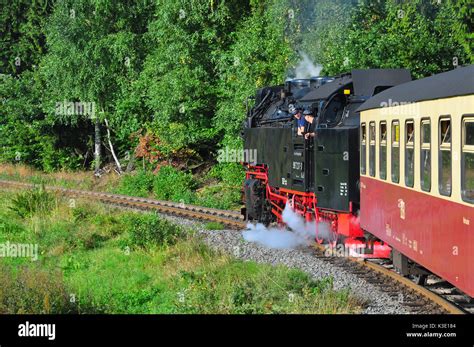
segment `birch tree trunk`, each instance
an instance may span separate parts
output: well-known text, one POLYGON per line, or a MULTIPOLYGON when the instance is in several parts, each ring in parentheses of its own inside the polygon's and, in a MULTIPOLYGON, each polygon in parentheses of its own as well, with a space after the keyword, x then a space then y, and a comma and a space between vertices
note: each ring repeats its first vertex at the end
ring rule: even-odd
POLYGON ((111 136, 108 122, 107 118, 104 118, 105 126, 106 124, 107 136, 109 145, 111 153, 116 164, 118 171, 119 174, 122 174, 122 170, 121 165, 115 153, 113 145, 111 140, 111 136))
POLYGON ((96 117, 95 122, 95 132, 94 145, 95 143, 94 150, 94 154, 95 172, 98 172, 100 168, 101 164, 102 151, 101 148, 101 139, 100 122, 99 117, 96 117))

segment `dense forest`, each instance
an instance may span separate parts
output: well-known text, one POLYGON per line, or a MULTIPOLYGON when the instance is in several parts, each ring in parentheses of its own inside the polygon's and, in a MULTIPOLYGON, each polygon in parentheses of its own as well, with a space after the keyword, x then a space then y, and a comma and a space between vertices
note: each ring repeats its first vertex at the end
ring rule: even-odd
POLYGON ((62 170, 93 170, 97 173, 108 165, 117 171, 158 172, 162 170, 170 180, 156 183, 166 189, 169 182, 193 189, 192 174, 205 169, 213 178, 234 187, 243 175, 237 163, 217 163, 218 149, 241 147, 240 128, 245 115, 245 99, 262 86, 282 83, 286 78, 296 76, 301 59, 311 60, 323 75, 336 75, 354 68, 401 67, 410 69, 415 79, 474 62, 473 46, 474 6, 470 0, 353 1, 343 0, 153 0, 129 1, 90 0, 14 0, 3 3, 0 18, 2 33, 0 55, 0 161, 25 164, 47 172, 62 170))

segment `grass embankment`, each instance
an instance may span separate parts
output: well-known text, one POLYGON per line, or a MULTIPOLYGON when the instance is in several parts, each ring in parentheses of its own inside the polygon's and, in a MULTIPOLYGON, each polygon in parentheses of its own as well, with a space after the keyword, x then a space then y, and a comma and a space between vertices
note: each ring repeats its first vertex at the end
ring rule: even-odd
POLYGON ((279 266, 273 266, 241 261, 211 250, 201 242, 192 230, 186 230, 152 214, 135 214, 88 202, 65 200, 40 190, 22 192, 13 197, 0 191, 0 246, 22 243, 38 244, 39 258, 36 262, 27 257, 0 257, 0 313, 351 313, 360 311, 360 304, 351 297, 348 291, 333 291, 331 279, 314 281, 301 271, 279 266))
POLYGON ((222 209, 239 209, 241 204, 241 183, 243 179, 243 172, 241 168, 235 165, 217 165, 205 173, 193 175, 176 169, 170 166, 163 166, 155 174, 152 170, 147 171, 140 169, 132 173, 119 175, 112 170, 101 177, 95 177, 93 172, 64 172, 66 171, 46 173, 21 164, 14 165, 3 163, 0 167, 0 179, 5 179, 37 184, 52 185, 68 188, 99 191, 166 200, 222 209))

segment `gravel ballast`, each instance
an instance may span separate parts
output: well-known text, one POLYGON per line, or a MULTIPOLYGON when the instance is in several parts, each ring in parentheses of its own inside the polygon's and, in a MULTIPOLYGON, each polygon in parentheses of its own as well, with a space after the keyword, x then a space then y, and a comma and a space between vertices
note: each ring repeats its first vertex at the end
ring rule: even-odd
POLYGON ((352 295, 368 303, 362 313, 367 314, 406 314, 411 313, 399 302, 400 298, 390 296, 379 288, 350 272, 314 256, 308 248, 290 249, 271 249, 252 242, 247 242, 242 236, 242 232, 233 230, 206 230, 202 223, 171 216, 162 216, 175 223, 197 230, 198 237, 202 238, 205 243, 215 250, 222 251, 238 259, 256 261, 254 262, 276 265, 285 265, 291 268, 297 268, 307 273, 315 279, 320 280, 329 277, 333 277, 334 289, 338 290, 349 288, 352 295))

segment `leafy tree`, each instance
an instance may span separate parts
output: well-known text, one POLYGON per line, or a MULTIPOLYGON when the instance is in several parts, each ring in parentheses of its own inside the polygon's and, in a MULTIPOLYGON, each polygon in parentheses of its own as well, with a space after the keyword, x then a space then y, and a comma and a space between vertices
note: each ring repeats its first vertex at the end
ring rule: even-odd
POLYGON ((242 124, 245 117, 245 107, 244 103, 247 97, 255 94, 256 89, 269 85, 280 84, 284 81, 289 64, 295 60, 295 54, 291 46, 291 37, 295 25, 293 8, 289 7, 285 2, 276 0, 254 1, 251 14, 243 20, 238 29, 232 36, 234 41, 230 48, 219 57, 219 85, 218 92, 219 98, 217 111, 214 120, 214 127, 221 137, 223 145, 234 147, 241 147, 241 140, 239 136, 242 124))
POLYGON ((38 141, 38 133, 40 132, 41 120, 37 115, 42 113, 40 107, 31 102, 39 99, 38 90, 34 86, 33 76, 31 72, 27 72, 20 78, 16 78, 10 75, 0 75, 0 97, 2 101, 0 105, 0 133, 1 159, 16 162, 27 162, 35 165, 41 168, 41 164, 37 162, 37 158, 40 157, 41 149, 41 141, 38 141))
POLYGON ((0 25, 2 36, 0 43, 0 73, 7 74, 18 74, 38 64, 45 51, 45 45, 44 26, 51 11, 52 7, 52 1, 48 0, 18 0, 14 1, 2 1, 2 10, 0 13, 0 25))
MULTIPOLYGON (((46 171, 51 171, 59 169, 77 169, 81 167, 83 158, 77 155, 76 150, 81 146, 70 141, 60 141, 69 134, 64 129, 53 127, 47 122, 41 106, 43 97, 42 92, 44 86, 37 72, 25 70, 20 76, 0 75, 0 115, 0 149, 0 160, 18 163, 25 163, 46 171)), ((77 138, 83 133, 84 124, 80 124, 72 130, 77 138)))
MULTIPOLYGON (((55 145, 56 140, 52 129, 44 126, 44 115, 41 109, 42 85, 38 77, 37 66, 45 52, 45 44, 44 27, 52 8, 52 1, 42 0, 25 1, 17 0, 18 1, 3 2, 0 14, 0 26, 2 30, 2 37, 0 41, 0 143, 0 160, 27 163, 41 169, 52 170, 65 163, 59 163, 58 159, 62 157, 55 145)), ((70 153, 64 153, 66 159, 70 153)))
MULTIPOLYGON (((296 44, 295 49, 305 52, 315 63, 320 64, 326 68, 326 73, 330 68, 332 63, 341 65, 339 58, 334 62, 335 58, 338 54, 338 50, 346 44, 348 28, 351 26, 351 14, 354 8, 353 4, 345 0, 307 0, 303 10, 298 11, 298 22, 301 23, 300 35, 300 39, 296 44)), ((346 69, 347 62, 342 62, 341 70, 346 69)))
MULTIPOLYGON (((127 90, 132 87, 140 68, 144 53, 142 38, 154 5, 149 1, 137 2, 133 1, 113 2, 102 0, 67 0, 56 3, 48 24, 46 33, 47 37, 48 51, 42 65, 42 70, 46 83, 48 101, 44 106, 51 124, 74 125, 85 118, 94 123, 95 129, 95 166, 96 170, 100 167, 101 155, 101 123, 108 118, 111 125, 124 125, 124 118, 114 119, 116 107, 120 109, 120 116, 124 113, 123 108, 127 108, 127 103, 122 99, 127 90), (91 112, 73 111, 68 105, 58 112, 58 106, 64 101, 89 103, 91 112)), ((137 121, 131 125, 136 126, 137 121)))
POLYGON ((474 3, 470 0, 451 0, 450 4, 452 5, 458 16, 458 20, 452 23, 452 29, 458 42, 464 47, 466 55, 469 57, 469 62, 474 64, 474 3))
POLYGON ((393 0, 388 0, 377 2, 364 2, 355 8, 351 25, 348 29, 345 42, 336 42, 335 46, 328 42, 325 46, 326 51, 333 53, 325 55, 331 58, 324 61, 325 73, 334 74, 354 68, 398 68, 405 67, 411 70, 414 77, 418 78, 448 70, 453 68, 453 58, 461 64, 468 62, 466 53, 450 33, 459 21, 459 16, 451 2, 431 3, 420 0, 408 1, 401 4, 393 0))
MULTIPOLYGON (((77 168, 89 162, 88 155, 94 148, 96 169, 100 166, 103 145, 112 152, 111 140, 119 158, 134 150, 151 166, 171 162, 177 167, 191 169, 197 166, 196 162, 212 159, 218 146, 241 147, 240 129, 245 115, 245 100, 263 86, 281 84, 289 75, 301 52, 305 52, 324 67, 324 74, 337 74, 355 68, 407 67, 416 78, 452 69, 454 60, 460 65, 473 63, 473 2, 468 0, 429 1, 413 0, 348 1, 344 0, 195 0, 191 1, 147 0, 136 1, 82 0, 16 0, 2 4, 0 52, 0 132, 1 160, 24 161, 42 169, 77 168), (68 102, 94 103, 94 109, 87 113, 68 102), (104 130, 111 136, 102 141, 104 130)), ((225 182, 235 186, 243 173, 236 164, 219 164, 214 171, 225 182)))
POLYGON ((149 26, 148 46, 154 47, 146 59, 141 77, 142 94, 146 95, 145 104, 153 115, 152 129, 162 141, 157 147, 168 156, 187 147, 201 151, 203 156, 208 156, 209 146, 213 144, 216 132, 212 125, 212 121, 217 105, 217 87, 218 73, 216 66, 220 55, 231 44, 232 34, 241 16, 248 12, 248 3, 236 0, 225 1, 177 1, 157 0, 155 19, 149 26))

